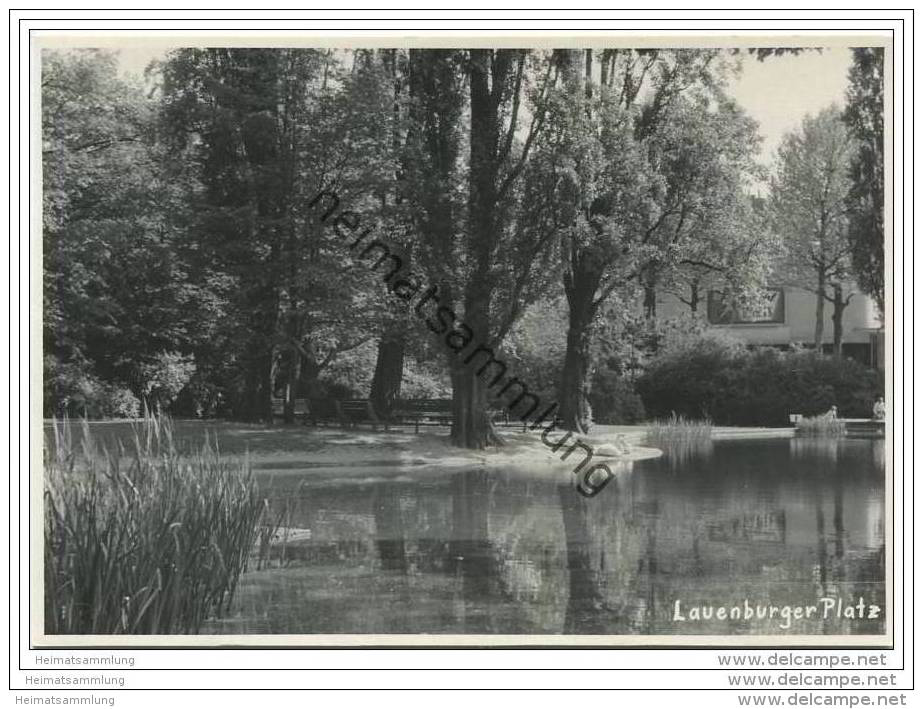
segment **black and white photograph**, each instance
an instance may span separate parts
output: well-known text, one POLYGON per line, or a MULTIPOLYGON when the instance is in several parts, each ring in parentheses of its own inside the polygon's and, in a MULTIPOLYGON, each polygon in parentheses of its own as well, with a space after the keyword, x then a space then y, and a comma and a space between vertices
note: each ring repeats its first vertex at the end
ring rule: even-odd
POLYGON ((421 36, 398 38, 97 36, 37 37, 33 57, 34 256, 40 264, 40 340, 34 346, 41 470, 34 469, 33 639, 38 647, 248 646, 616 647, 623 646, 893 647, 893 467, 892 176, 893 45, 882 35, 747 36, 421 36))

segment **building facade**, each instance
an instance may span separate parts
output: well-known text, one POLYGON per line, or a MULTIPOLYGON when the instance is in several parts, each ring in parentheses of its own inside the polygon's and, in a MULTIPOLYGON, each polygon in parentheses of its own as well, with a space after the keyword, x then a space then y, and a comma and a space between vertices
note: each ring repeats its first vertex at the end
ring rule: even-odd
MULTIPOLYGON (((709 291, 707 299, 698 307, 695 315, 712 327, 721 329, 750 346, 787 347, 797 343, 811 348, 814 342, 816 315, 816 296, 813 292, 794 286, 766 288, 764 299, 745 310, 726 306, 719 291, 709 291)), ((843 355, 873 367, 882 368, 884 363, 884 333, 880 316, 874 300, 857 289, 843 312, 843 355)), ((691 315, 690 307, 672 294, 660 292, 657 298, 657 317, 670 318, 691 315)), ((832 351, 833 340, 832 305, 827 301, 824 313, 823 347, 825 351, 832 351)))

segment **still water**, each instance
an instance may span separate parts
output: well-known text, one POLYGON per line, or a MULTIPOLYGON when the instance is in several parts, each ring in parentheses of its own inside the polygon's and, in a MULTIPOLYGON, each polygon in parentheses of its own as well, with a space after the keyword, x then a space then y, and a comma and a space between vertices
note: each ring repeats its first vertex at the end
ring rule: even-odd
POLYGON ((576 493, 570 479, 526 470, 390 471, 358 476, 276 475, 267 491, 295 531, 290 541, 273 545, 272 558, 244 574, 229 616, 208 625, 206 633, 710 634, 883 634, 886 627, 884 441, 794 439, 725 441, 665 451, 665 457, 623 465, 603 492, 589 500, 576 493), (790 619, 757 617, 758 608, 790 608, 790 619), (799 617, 796 608, 817 607, 811 618, 799 617), (877 619, 868 617, 872 605, 880 607, 877 619))

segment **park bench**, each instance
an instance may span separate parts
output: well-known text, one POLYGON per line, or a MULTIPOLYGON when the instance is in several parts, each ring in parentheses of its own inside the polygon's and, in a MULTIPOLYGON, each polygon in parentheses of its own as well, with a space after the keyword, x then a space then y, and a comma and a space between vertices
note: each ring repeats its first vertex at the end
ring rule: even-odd
MULTIPOLYGON (((285 399, 282 397, 272 397, 271 402, 271 411, 273 419, 284 417, 285 403, 285 399)), ((294 401, 294 414, 296 417, 300 416, 305 417, 308 415, 309 409, 308 399, 302 398, 296 398, 294 401)))
POLYGON ((341 400, 327 397, 313 397, 308 400, 306 419, 311 425, 316 426, 323 424, 336 424, 346 427, 353 427, 362 423, 369 423, 375 428, 382 426, 388 429, 388 423, 378 416, 369 400, 365 399, 345 399, 341 400))
MULTIPOLYGON (((413 424, 415 433, 419 433, 420 426, 429 425, 451 426, 453 417, 452 399, 415 399, 397 400, 388 415, 379 414, 369 399, 337 399, 326 397, 319 398, 295 399, 295 413, 314 426, 326 424, 337 424, 344 427, 354 427, 366 422, 376 429, 380 426, 388 430, 390 425, 413 424)), ((519 425, 519 420, 511 420, 507 408, 492 406, 489 411, 492 420, 498 425, 519 425)), ((284 399, 273 398, 273 416, 281 416, 284 411, 284 399)))
POLYGON ((378 426, 382 426, 387 430, 389 423, 388 421, 378 416, 370 400, 366 399, 348 399, 344 400, 334 400, 334 405, 337 411, 338 417, 341 423, 346 426, 355 426, 364 422, 370 423, 376 431, 378 426))
MULTIPOLYGON (((392 423, 413 423, 415 433, 419 433, 420 425, 432 425, 451 426, 453 419, 453 404, 451 399, 410 399, 396 401, 392 409, 389 419, 392 423)), ((494 422, 503 425, 510 425, 509 413, 505 407, 491 407, 488 413, 494 422)))
POLYGON ((331 423, 345 424, 341 412, 338 408, 334 399, 328 398, 313 397, 308 400, 308 410, 307 419, 312 426, 331 423))
POLYGON ((392 408, 389 419, 393 423, 401 423, 410 422, 414 425, 415 433, 419 433, 419 425, 452 425, 452 401, 448 399, 413 399, 411 400, 397 400, 392 408))

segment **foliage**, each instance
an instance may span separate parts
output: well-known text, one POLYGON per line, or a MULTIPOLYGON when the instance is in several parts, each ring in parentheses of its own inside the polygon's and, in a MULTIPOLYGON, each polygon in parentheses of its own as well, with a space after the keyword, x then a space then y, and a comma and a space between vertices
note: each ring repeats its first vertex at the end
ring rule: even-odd
POLYGON ((745 426, 789 426, 789 415, 796 412, 806 416, 827 412, 835 404, 843 417, 869 417, 876 396, 883 390, 883 374, 849 359, 826 356, 812 351, 782 351, 771 348, 748 350, 711 337, 703 337, 666 350, 657 356, 636 383, 649 416, 664 417, 674 413, 691 418, 707 417, 717 424, 745 426))
POLYGON ((884 156, 884 49, 880 47, 853 48, 853 63, 849 73, 849 86, 844 117, 848 130, 856 145, 850 171, 851 183, 847 202, 849 207, 849 238, 852 250, 852 267, 860 286, 875 297, 880 311, 884 314, 885 267, 884 244, 884 201, 885 191, 884 156))
POLYGON ((45 416, 78 416, 93 419, 120 418, 134 418, 140 415, 141 402, 130 390, 120 384, 102 381, 89 371, 88 363, 62 362, 52 355, 47 355, 43 361, 43 372, 44 392, 43 407, 45 416))
POLYGON ((846 267, 848 257, 846 196, 849 190, 848 169, 852 148, 838 107, 831 106, 814 116, 805 117, 800 130, 786 135, 779 149, 777 171, 772 181, 771 201, 775 226, 784 237, 790 259, 787 264, 790 273, 798 278, 799 282, 810 289, 814 287, 818 269, 826 275, 840 275, 846 267))
POLYGON ((405 363, 401 396, 405 399, 444 399, 451 398, 451 384, 441 367, 413 360, 405 363))
POLYGON ((586 430, 591 355, 603 304, 616 295, 626 296, 639 281, 650 301, 647 314, 653 317, 653 295, 657 287, 690 277, 696 290, 709 281, 697 270, 745 281, 748 288, 762 279, 765 268, 750 266, 767 252, 756 249, 759 234, 746 190, 759 171, 754 160, 760 143, 755 124, 721 89, 727 72, 727 55, 715 50, 605 50, 599 53, 569 50, 560 53, 562 80, 546 98, 546 140, 538 149, 528 177, 543 190, 541 213, 560 241, 560 273, 569 308, 568 343, 559 395, 566 427, 580 431, 586 430), (599 81, 591 67, 599 63, 599 81))
POLYGON ((593 376, 592 387, 589 399, 595 423, 606 424, 634 424, 639 423, 645 419, 645 411, 643 403, 631 380, 606 369, 598 369, 593 376))
POLYGON ((538 394, 543 402, 551 402, 555 399, 565 353, 566 343, 567 309, 562 297, 558 294, 538 301, 526 309, 522 317, 512 329, 504 345, 503 354, 512 375, 527 383, 530 389, 538 394))
POLYGON ((179 393, 190 381, 196 370, 195 364, 190 356, 174 352, 162 352, 155 357, 153 362, 142 364, 140 368, 140 377, 144 383, 143 390, 147 404, 154 411, 162 411, 167 409, 174 401, 179 393))
POLYGON ((488 414, 489 387, 458 355, 473 340, 496 351, 526 306, 541 296, 549 275, 544 269, 554 234, 542 222, 534 205, 545 203, 538 191, 531 189, 524 178, 534 150, 544 138, 545 100, 555 80, 554 70, 557 53, 515 49, 473 49, 463 50, 410 50, 410 105, 406 155, 408 192, 419 237, 419 256, 429 281, 439 286, 439 306, 452 330, 446 335, 443 353, 452 377, 454 408, 452 439, 457 445, 479 449, 499 441, 488 414), (465 341, 461 348, 451 347, 451 342, 465 341))
POLYGON ((197 453, 179 454, 173 444, 171 423, 166 418, 149 419, 136 428, 132 450, 98 450, 85 423, 81 441, 74 440, 70 421, 54 422, 53 438, 45 441, 44 478, 45 631, 50 634, 165 634, 198 632, 206 619, 227 609, 255 540, 264 505, 246 465, 226 462, 207 446, 197 453))
POLYGON ((155 365, 161 352, 189 352, 201 338, 208 338, 215 319, 207 289, 192 281, 184 257, 183 229, 185 181, 166 178, 164 146, 156 141, 153 100, 145 96, 141 88, 119 77, 114 53, 90 50, 63 53, 47 51, 42 54, 43 216, 44 353, 54 358, 59 378, 46 378, 46 398, 57 401, 49 409, 60 412, 86 411, 86 415, 136 415, 125 389, 138 399, 146 393, 138 374, 155 365), (122 393, 91 394, 118 386, 122 393), (74 404, 78 395, 85 404, 74 404))
MULTIPOLYGON (((115 55, 101 51, 44 52, 42 64, 45 412, 50 415, 135 416, 141 400, 177 414, 267 420, 273 396, 368 396, 377 377, 383 393, 410 397, 453 396, 457 415, 455 443, 479 448, 496 440, 486 409, 500 395, 463 364, 449 340, 488 345, 534 393, 571 411, 575 430, 588 423, 591 401, 601 421, 637 420, 644 414, 632 383, 647 365, 688 370, 673 382, 689 417, 725 407, 727 418, 754 416, 720 392, 749 385, 723 366, 730 361, 757 378, 778 365, 715 339, 705 342, 689 323, 666 323, 638 314, 637 297, 669 289, 696 310, 707 288, 720 288, 739 302, 760 290, 781 236, 796 256, 820 175, 808 146, 839 144, 846 130, 833 109, 809 121, 784 146, 770 204, 752 197, 752 184, 764 177, 754 160, 760 146, 756 125, 725 93, 725 82, 737 58, 719 49, 526 50, 509 48, 348 50, 214 47, 174 49, 148 76, 147 87, 120 76, 115 55), (374 235, 401 257, 404 288, 437 286, 438 299, 416 314, 357 250, 350 252, 345 231, 374 235), (311 200, 323 189, 339 196, 338 229, 311 200)), ((856 69, 847 117, 855 139, 876 111, 856 69)), ((843 303, 844 259, 824 251, 825 295, 843 303)), ((845 212, 838 202, 822 215, 824 244, 843 241, 845 212)), ((810 403, 843 398, 832 374, 804 394, 810 403)), ((644 375, 653 414, 668 415, 658 382, 644 375)), ((838 195, 849 177, 837 161, 830 185, 838 195)), ((782 51, 767 47, 759 60, 782 51)))
POLYGON ((847 197, 850 189, 849 168, 854 149, 837 106, 830 106, 814 116, 805 117, 799 130, 785 136, 778 153, 776 173, 771 183, 771 204, 773 225, 784 241, 786 257, 779 270, 784 281, 816 293, 818 299, 814 347, 819 349, 823 337, 824 299, 833 302, 835 335, 841 327, 842 312, 852 296, 843 292, 851 280, 848 210, 847 197))
POLYGON ((371 336, 383 294, 365 274, 357 273, 345 247, 323 226, 310 200, 323 189, 335 190, 342 199, 353 199, 359 208, 374 202, 386 174, 394 171, 390 153, 390 89, 377 64, 365 62, 348 72, 341 53, 310 49, 178 49, 164 62, 161 122, 190 179, 201 186, 189 196, 196 268, 220 274, 226 318, 221 350, 203 348, 199 357, 218 359, 222 366, 208 368, 221 378, 233 414, 242 419, 264 419, 269 416, 271 396, 284 387, 309 392, 322 372, 342 353, 364 344, 371 336))

